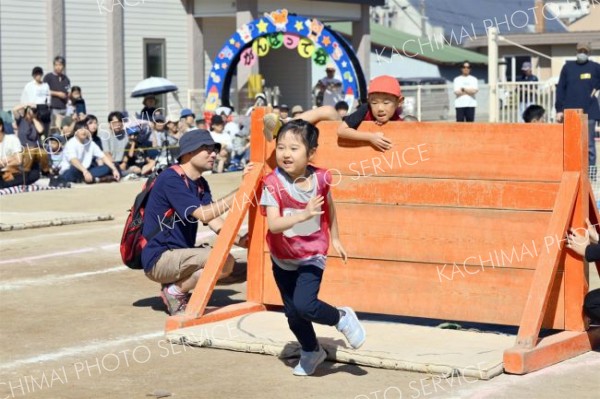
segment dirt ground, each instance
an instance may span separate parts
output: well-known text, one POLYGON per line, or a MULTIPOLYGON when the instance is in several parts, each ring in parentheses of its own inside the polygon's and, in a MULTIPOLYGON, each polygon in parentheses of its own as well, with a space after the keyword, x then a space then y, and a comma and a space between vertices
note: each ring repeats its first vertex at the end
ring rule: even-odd
MULTIPOLYGON (((444 380, 424 374, 386 370, 343 364, 326 363, 314 377, 298 378, 291 375, 292 361, 280 360, 275 357, 172 345, 162 339, 166 316, 157 285, 145 278, 141 272, 130 270, 120 263, 118 245, 127 210, 140 187, 140 182, 125 182, 117 184, 78 186, 72 189, 20 194, 0 198, 0 212, 26 212, 31 209, 63 212, 110 213, 116 217, 111 221, 5 232, 0 232, 0 399, 17 398, 143 398, 153 393, 155 398, 168 393, 177 398, 352 398, 356 399, 439 398, 597 398, 600 391, 600 353, 593 352, 527 376, 502 375, 490 381, 474 381, 458 378, 444 380)), ((220 305, 244 299, 245 283, 217 287, 210 304, 220 305)), ((224 195, 240 182, 240 173, 208 177, 214 196, 224 195)), ((237 247, 233 254, 241 265, 245 261, 245 251, 237 247)), ((599 286, 595 275, 593 285, 599 286)))

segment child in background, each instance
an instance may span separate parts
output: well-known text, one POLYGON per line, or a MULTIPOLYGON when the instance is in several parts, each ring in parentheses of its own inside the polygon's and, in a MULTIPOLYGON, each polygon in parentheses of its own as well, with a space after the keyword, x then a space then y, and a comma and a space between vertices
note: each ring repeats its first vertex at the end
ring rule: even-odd
POLYGON ((69 95, 69 100, 67 104, 67 108, 66 115, 74 117, 74 120, 83 120, 86 114, 86 107, 84 99, 82 98, 81 89, 79 86, 73 86, 69 95))
POLYGON ((232 141, 230 135, 224 132, 225 122, 222 116, 218 115, 214 115, 211 119, 211 128, 210 135, 215 142, 221 146, 216 158, 216 163, 214 166, 214 172, 222 173, 230 160, 232 148, 232 141))
POLYGON ((373 133, 365 132, 361 132, 356 130, 363 121, 372 121, 379 125, 383 125, 391 121, 402 121, 400 114, 404 98, 401 93, 400 85, 396 78, 387 75, 383 75, 373 79, 369 84, 368 93, 368 100, 366 104, 362 104, 356 111, 345 117, 343 122, 338 129, 338 136, 341 138, 368 142, 380 151, 385 151, 392 148, 392 141, 380 132, 373 133))
POLYGON ((545 110, 542 106, 534 104, 528 106, 523 113, 522 117, 525 123, 544 123, 545 110))
MULTIPOLYGON (((591 223, 589 219, 586 219, 587 229, 585 236, 581 236, 571 228, 567 236, 567 242, 566 246, 584 258, 588 262, 596 262, 600 261, 600 246, 598 243, 600 238, 595 226, 591 223)), ((589 292, 584 299, 584 312, 591 320, 592 324, 600 325, 600 289, 596 289, 589 292)))
POLYGON ((157 162, 148 155, 148 150, 143 148, 143 144, 139 142, 140 127, 137 125, 133 125, 126 128, 127 135, 129 140, 126 146, 122 162, 120 168, 126 177, 126 180, 134 180, 141 176, 145 176, 151 173, 155 164, 157 162))
POLYGON ((48 154, 50 162, 50 167, 49 174, 52 176, 58 176, 59 174, 61 164, 63 157, 63 148, 66 143, 65 138, 59 134, 53 134, 46 140, 45 145, 45 149, 48 154))
POLYGON ((331 176, 328 171, 309 165, 316 152, 319 132, 315 126, 303 120, 292 120, 281 127, 276 139, 276 158, 277 168, 264 179, 264 188, 261 199, 261 210, 267 217, 268 230, 266 240, 271 253, 274 277, 282 298, 289 327, 301 345, 300 361, 293 371, 294 375, 305 376, 313 374, 326 357, 326 353, 318 342, 312 322, 333 326, 343 333, 353 348, 359 348, 366 340, 366 333, 352 309, 348 307, 336 308, 318 299, 318 295, 326 261, 331 236, 331 243, 345 263, 348 256, 340 241, 335 207, 330 190, 331 176))

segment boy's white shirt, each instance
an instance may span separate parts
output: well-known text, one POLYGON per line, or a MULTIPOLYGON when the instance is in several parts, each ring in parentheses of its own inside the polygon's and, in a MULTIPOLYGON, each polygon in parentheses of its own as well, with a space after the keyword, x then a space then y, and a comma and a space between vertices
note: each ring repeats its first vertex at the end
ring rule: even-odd
POLYGON ((89 168, 94 157, 97 158, 103 158, 104 154, 100 148, 92 140, 84 145, 76 137, 72 137, 65 146, 63 152, 63 156, 60 168, 60 173, 64 172, 70 168, 72 159, 78 159, 84 168, 89 168))
POLYGON ((48 83, 37 84, 36 80, 32 80, 26 84, 22 92, 21 99, 21 104, 50 104, 50 89, 48 83))

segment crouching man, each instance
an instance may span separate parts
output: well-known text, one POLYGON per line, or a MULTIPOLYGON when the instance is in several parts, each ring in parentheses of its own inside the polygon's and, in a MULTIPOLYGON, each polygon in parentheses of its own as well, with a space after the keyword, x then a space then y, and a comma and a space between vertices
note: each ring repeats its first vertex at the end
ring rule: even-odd
MULTIPOLYGON (((179 170, 172 168, 164 170, 157 178, 150 194, 145 208, 143 234, 147 241, 142 253, 142 263, 146 276, 150 279, 162 285, 161 296, 171 315, 183 312, 189 299, 189 292, 194 289, 212 248, 194 248, 199 222, 207 224, 215 233, 219 233, 224 223, 222 216, 234 203, 235 191, 214 203, 207 181, 202 176, 203 172, 212 170, 220 145, 215 142, 208 131, 199 129, 187 131, 181 138, 179 144, 179 170), (172 216, 168 216, 171 209, 172 216)), ((221 278, 228 276, 233 271, 234 259, 230 254, 225 264, 221 278)), ((251 169, 253 164, 248 164, 243 173, 244 177, 251 169)))

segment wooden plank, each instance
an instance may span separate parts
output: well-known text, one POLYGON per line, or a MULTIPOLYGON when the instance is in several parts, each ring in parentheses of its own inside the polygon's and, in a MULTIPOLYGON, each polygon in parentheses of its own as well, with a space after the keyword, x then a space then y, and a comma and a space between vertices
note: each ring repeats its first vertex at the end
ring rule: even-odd
MULTIPOLYGON (((440 270, 442 265, 393 262, 372 260, 350 259, 346 265, 338 258, 328 259, 319 298, 336 306, 351 306, 360 311, 366 312, 431 318, 446 320, 468 321, 509 325, 518 325, 527 296, 534 272, 530 270, 516 269, 471 268, 458 270, 440 270)), ((562 305, 562 273, 557 273, 551 292, 553 306, 544 321, 544 327, 561 329, 564 325, 564 309, 562 305)), ((281 305, 280 294, 273 280, 269 255, 265 254, 264 304, 281 305)))
POLYGON ((600 347, 600 328, 596 327, 586 332, 580 332, 564 331, 541 339, 539 344, 535 348, 527 349, 516 346, 505 351, 504 354, 504 368, 507 373, 518 374, 526 374, 563 361, 574 357, 594 349, 600 347))
MULTIPOLYGON (((520 325, 516 345, 526 348, 531 348, 536 345, 543 320, 549 306, 555 304, 555 298, 550 299, 551 295, 551 288, 558 272, 558 265, 560 259, 567 249, 554 246, 547 252, 543 252, 539 257, 520 325)), ((580 176, 579 172, 565 172, 561 184, 552 216, 547 231, 548 236, 564 236, 568 227, 575 204, 580 176)))
POLYGON ((172 331, 178 329, 202 324, 211 323, 232 318, 246 314, 266 310, 265 306, 261 304, 250 302, 243 302, 240 303, 214 308, 207 307, 203 316, 199 318, 184 313, 168 317, 165 326, 165 332, 172 331))
POLYGON ((502 267, 534 268, 540 254, 558 245, 559 237, 544 237, 551 214, 547 212, 511 211, 480 209, 380 205, 340 203, 336 205, 340 236, 350 256, 357 258, 391 260, 418 262, 453 263, 502 267))
POLYGON ((370 121, 361 124, 360 130, 373 132, 381 131, 392 139, 394 146, 392 150, 382 153, 375 150, 366 143, 337 139, 337 122, 322 122, 318 125, 320 130, 319 145, 314 163, 347 175, 410 176, 462 179, 516 180, 523 181, 560 181, 563 168, 563 149, 562 126, 552 124, 538 125, 524 124, 489 124, 471 123, 467 124, 445 123, 391 123, 380 127, 370 121))
POLYGON ((245 176, 239 189, 236 194, 234 206, 232 206, 207 260, 206 265, 202 272, 186 308, 185 313, 189 318, 199 318, 205 313, 206 306, 224 266, 226 259, 250 205, 249 199, 253 198, 256 189, 261 182, 263 164, 257 163, 254 168, 249 174, 245 176))
MULTIPOLYGON (((265 224, 258 210, 258 207, 254 203, 250 206, 248 222, 249 223, 248 230, 249 238, 247 260, 247 300, 258 303, 262 303, 262 284, 263 280, 262 271, 262 260, 265 249, 265 234, 266 236, 265 224)), ((266 158, 267 144, 262 131, 262 119, 265 113, 265 107, 259 107, 254 109, 252 114, 251 125, 252 138, 250 152, 250 160, 253 162, 258 162, 263 164, 261 178, 265 174, 268 167, 264 162, 266 158)), ((256 197, 260 199, 260 185, 255 192, 256 197)))
POLYGON ((349 176, 334 174, 332 178, 332 192, 336 202, 391 204, 431 205, 482 208, 535 210, 551 210, 559 187, 558 183, 475 180, 421 178, 391 177, 383 177, 371 176, 367 177, 349 176))
MULTIPOLYGON (((588 133, 587 116, 580 111, 566 110, 565 114, 564 135, 564 170, 580 172, 579 187, 571 222, 571 228, 586 228, 585 218, 589 216, 589 187, 587 175, 588 155, 588 133)), ((585 296, 589 286, 588 280, 589 268, 588 264, 571 251, 566 251, 565 268, 565 329, 573 331, 585 331, 588 327, 582 311, 585 296)))

